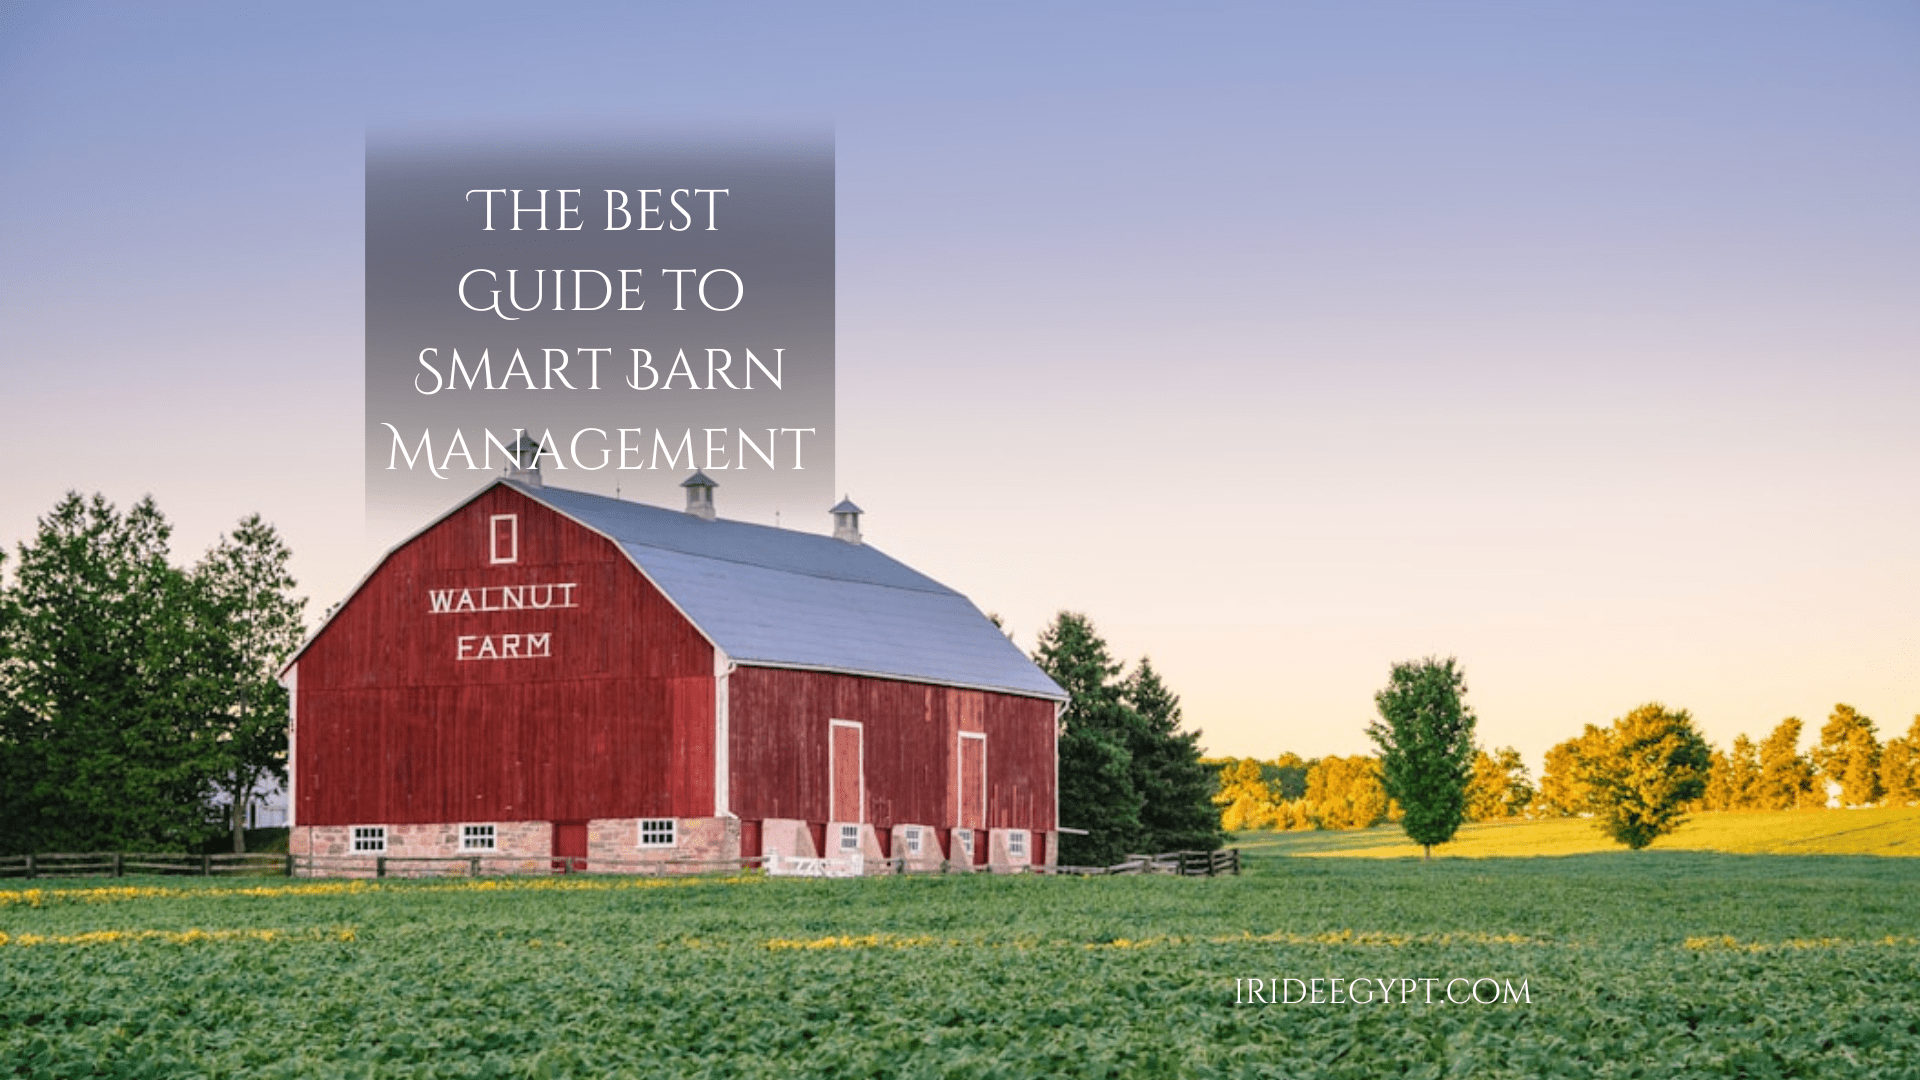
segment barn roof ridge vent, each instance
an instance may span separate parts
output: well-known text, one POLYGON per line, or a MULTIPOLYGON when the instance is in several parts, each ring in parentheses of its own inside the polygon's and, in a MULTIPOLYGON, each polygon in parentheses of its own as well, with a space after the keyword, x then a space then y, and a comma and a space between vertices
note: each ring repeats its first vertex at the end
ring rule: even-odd
POLYGON ((713 499, 713 489, 718 486, 717 482, 706 476, 703 471, 697 470, 680 485, 687 491, 686 513, 710 522, 716 519, 716 512, 713 499))
POLYGON ((509 449, 509 456, 505 471, 505 478, 532 488, 541 488, 543 484, 538 462, 541 444, 531 439, 528 433, 529 429, 521 428, 519 437, 509 449))
POLYGON ((852 502, 848 496, 843 496, 843 500, 830 509, 834 522, 834 539, 857 545, 863 543, 859 527, 859 519, 862 509, 852 502))

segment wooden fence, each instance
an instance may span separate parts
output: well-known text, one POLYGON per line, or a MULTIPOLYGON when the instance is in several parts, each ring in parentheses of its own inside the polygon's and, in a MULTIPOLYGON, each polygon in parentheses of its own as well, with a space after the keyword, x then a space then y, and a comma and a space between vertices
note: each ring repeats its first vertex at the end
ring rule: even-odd
MULTIPOLYGON (((372 855, 327 857, 261 853, 192 855, 175 853, 95 853, 50 853, 0 857, 0 878, 120 877, 132 873, 210 876, 247 874, 298 877, 362 876, 387 877, 467 876, 563 873, 627 874, 704 873, 758 869, 766 863, 762 857, 712 861, 614 860, 573 857, 482 855, 444 857, 372 855)), ((1128 855, 1123 862, 1106 867, 991 865, 976 867, 942 864, 940 872, 1016 872, 1088 876, 1155 874, 1186 876, 1240 875, 1241 867, 1239 848, 1214 851, 1185 851, 1146 855, 1128 855)), ((908 873, 904 858, 872 861, 869 868, 882 873, 908 873)))
POLYGON ((0 877, 50 878, 99 877, 120 877, 130 873, 212 876, 235 874, 266 874, 291 875, 294 857, 287 854, 258 853, 197 855, 177 853, 95 853, 45 853, 0 857, 0 877))

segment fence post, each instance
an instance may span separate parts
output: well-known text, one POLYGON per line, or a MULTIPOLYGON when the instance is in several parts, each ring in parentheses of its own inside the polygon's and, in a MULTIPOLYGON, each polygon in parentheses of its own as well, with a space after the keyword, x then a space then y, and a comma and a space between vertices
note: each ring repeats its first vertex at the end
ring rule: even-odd
POLYGON ((383 879, 386 875, 387 857, 383 855, 376 857, 376 877, 383 879))
POLYGON ((295 857, 290 849, 286 856, 285 863, 285 876, 292 879, 295 875, 295 857))
POLYGON ((117 878, 124 875, 124 854, 119 852, 113 853, 112 868, 112 876, 117 878))
POLYGON ((210 854, 203 854, 201 857, 201 867, 203 876, 211 877, 211 858, 210 854))
POLYGON ((1231 868, 1234 875, 1239 877, 1241 870, 1240 849, 1236 848, 1231 849, 1232 857, 1231 868))
POLYGON ((470 877, 478 877, 480 865, 480 860, 478 856, 469 858, 470 870, 470 877))
POLYGON ((26 878, 31 879, 36 878, 36 871, 35 856, 31 853, 26 854, 25 874, 26 878))

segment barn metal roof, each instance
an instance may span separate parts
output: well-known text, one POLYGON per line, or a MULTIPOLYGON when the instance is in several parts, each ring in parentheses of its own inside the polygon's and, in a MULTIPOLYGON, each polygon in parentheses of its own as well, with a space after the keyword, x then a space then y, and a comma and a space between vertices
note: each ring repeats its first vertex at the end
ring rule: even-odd
POLYGON ((656 586, 730 658, 740 663, 828 670, 994 690, 1062 700, 1068 696, 964 596, 870 547, 819 535, 729 520, 705 520, 688 513, 581 492, 514 483, 515 489, 603 534, 621 546, 656 586))

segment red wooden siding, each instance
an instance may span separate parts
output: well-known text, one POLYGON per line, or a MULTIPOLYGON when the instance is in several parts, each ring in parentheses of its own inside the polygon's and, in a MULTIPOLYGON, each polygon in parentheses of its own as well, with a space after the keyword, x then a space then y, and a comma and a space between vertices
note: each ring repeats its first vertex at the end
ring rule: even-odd
POLYGON ((388 557, 299 659, 295 821, 301 825, 707 816, 713 812, 713 649, 612 543, 508 488, 496 486, 388 557), (431 614, 429 591, 572 583, 575 607, 431 614), (458 637, 550 634, 550 656, 530 659, 457 660, 458 637), (493 515, 517 514, 518 562, 492 565, 493 515))
POLYGON ((729 730, 731 809, 743 819, 785 818, 819 822, 830 821, 829 763, 831 719, 859 721, 863 727, 866 820, 881 828, 910 823, 946 828, 957 823, 956 759, 959 730, 983 731, 988 735, 986 828, 1054 829, 1054 703, 1043 699, 811 671, 740 667, 729 676, 729 730))

